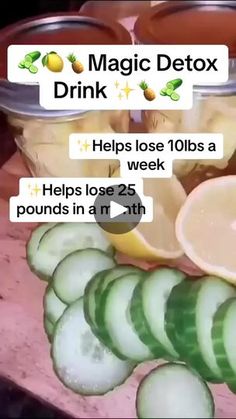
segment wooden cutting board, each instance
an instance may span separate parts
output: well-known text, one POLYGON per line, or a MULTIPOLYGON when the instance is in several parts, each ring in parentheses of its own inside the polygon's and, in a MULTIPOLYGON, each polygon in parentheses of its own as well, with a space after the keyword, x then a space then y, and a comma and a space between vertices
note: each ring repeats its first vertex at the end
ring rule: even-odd
MULTIPOLYGON (((30 271, 27 265, 25 257, 25 245, 34 224, 11 223, 8 218, 8 200, 10 196, 18 194, 18 180, 20 176, 28 176, 28 172, 24 167, 19 155, 15 154, 4 166, 0 171, 0 338, 0 375, 10 380, 40 399, 53 405, 73 417, 80 418, 135 418, 135 395, 138 384, 143 376, 155 363, 146 364, 139 367, 125 384, 116 390, 102 397, 84 397, 74 394, 63 386, 56 377, 52 369, 52 364, 50 358, 50 347, 43 329, 43 311, 42 302, 45 284, 37 279, 30 271)), ((214 393, 217 409, 216 418, 236 418, 236 396, 232 395, 224 385, 212 386, 214 393)))

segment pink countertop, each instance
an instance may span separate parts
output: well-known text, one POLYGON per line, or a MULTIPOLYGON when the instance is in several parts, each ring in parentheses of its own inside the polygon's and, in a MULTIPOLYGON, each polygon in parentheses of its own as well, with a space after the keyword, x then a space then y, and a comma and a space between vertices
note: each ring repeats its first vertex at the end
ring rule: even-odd
MULTIPOLYGON (((73 417, 86 418, 135 418, 135 394, 139 381, 143 376, 154 364, 141 365, 124 385, 105 396, 99 397, 84 397, 74 394, 63 386, 56 377, 52 369, 52 364, 50 358, 50 347, 43 329, 43 312, 42 301, 45 284, 37 279, 30 271, 25 260, 25 244, 33 224, 15 224, 8 221, 8 197, 17 193, 18 188, 17 179, 27 173, 17 155, 5 166, 5 170, 0 170, 0 305, 0 375, 11 380, 38 398, 54 405, 73 417)), ((212 386, 217 407, 216 418, 236 418, 236 396, 231 394, 225 385, 212 386)))

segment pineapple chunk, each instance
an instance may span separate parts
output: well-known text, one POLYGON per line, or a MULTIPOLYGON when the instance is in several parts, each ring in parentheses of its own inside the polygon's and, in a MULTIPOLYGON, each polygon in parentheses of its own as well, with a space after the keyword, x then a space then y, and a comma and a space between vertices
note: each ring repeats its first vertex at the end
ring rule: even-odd
MULTIPOLYGON (((142 112, 142 118, 148 132, 151 133, 175 133, 179 132, 179 127, 181 124, 181 111, 165 111, 161 112, 156 110, 152 111, 142 112)), ((180 160, 182 159, 173 161, 173 172, 176 176, 181 178, 189 173, 193 169, 197 162, 193 160, 180 160)))
POLYGON ((200 160, 198 165, 205 166, 213 166, 220 169, 225 169, 227 166, 230 159, 234 153, 236 149, 236 120, 223 114, 217 113, 215 117, 208 122, 207 129, 208 133, 222 133, 224 137, 224 155, 223 159, 219 160, 200 160))
POLYGON ((32 119, 19 121, 18 119, 11 118, 10 122, 12 126, 23 129, 22 135, 16 137, 16 142, 30 171, 33 176, 46 177, 111 177, 114 171, 120 165, 119 160, 71 160, 69 157, 69 136, 73 133, 115 133, 113 127, 118 131, 127 132, 129 125, 129 112, 125 111, 105 111, 103 112, 88 112, 71 121, 57 122, 34 120, 32 119))
POLYGON ((144 111, 142 114, 142 118, 145 125, 149 133, 172 133, 177 132, 177 121, 173 120, 168 116, 165 113, 167 112, 162 112, 154 110, 155 111, 144 111))

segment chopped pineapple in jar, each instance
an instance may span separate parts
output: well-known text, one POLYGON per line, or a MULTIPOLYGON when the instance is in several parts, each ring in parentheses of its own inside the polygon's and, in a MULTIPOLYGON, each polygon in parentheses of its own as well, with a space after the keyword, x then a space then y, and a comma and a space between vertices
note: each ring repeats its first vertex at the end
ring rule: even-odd
POLYGON ((9 122, 15 133, 15 140, 25 162, 33 176, 44 177, 111 177, 113 172, 119 167, 119 160, 73 160, 69 158, 69 136, 73 133, 103 133, 128 132, 129 128, 129 111, 111 111, 89 112, 82 114, 75 119, 64 121, 57 121, 30 119, 21 119, 9 116, 9 122))
MULTIPOLYGON (((149 133, 208 133, 219 133, 223 134, 224 140, 224 155, 222 159, 218 160, 176 160, 173 164, 173 172, 186 183, 191 183, 194 178, 194 186, 207 178, 223 175, 228 168, 232 159, 234 158, 236 151, 236 96, 222 97, 205 97, 195 96, 193 109, 185 111, 158 111, 154 110, 150 111, 143 111, 142 118, 146 128, 149 133)), ((236 168, 234 165, 233 173, 236 173, 236 168)))
MULTIPOLYGON (((149 133, 175 133, 180 132, 182 112, 180 111, 160 111, 153 110, 149 111, 142 111, 142 119, 146 128, 149 133)), ((192 171, 196 164, 196 162, 191 160, 175 160, 173 163, 173 171, 176 176, 181 178, 192 171)))

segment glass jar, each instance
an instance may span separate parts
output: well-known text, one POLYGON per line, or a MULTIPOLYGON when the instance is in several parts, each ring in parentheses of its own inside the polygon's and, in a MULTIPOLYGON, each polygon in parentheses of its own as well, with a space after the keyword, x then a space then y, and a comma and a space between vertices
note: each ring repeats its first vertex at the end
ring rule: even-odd
POLYGON ((148 133, 179 133, 183 132, 202 133, 222 133, 224 137, 224 155, 223 159, 217 160, 176 160, 173 164, 173 171, 184 185, 187 191, 190 191, 201 182, 212 177, 216 177, 228 174, 236 174, 236 91, 234 96, 219 96, 221 97, 195 95, 194 105, 192 109, 188 111, 142 111, 142 118, 148 133))
POLYGON ((174 2, 169 1, 152 8, 146 13, 139 17, 135 24, 134 32, 137 44, 186 44, 187 39, 189 44, 224 44, 229 47, 230 57, 229 82, 220 85, 194 86, 194 99, 192 109, 187 111, 162 111, 154 110, 142 112, 142 118, 147 132, 152 133, 189 133, 222 133, 224 137, 224 157, 220 160, 176 160, 173 164, 173 170, 189 192, 201 182, 209 178, 230 174, 236 174, 236 63, 235 59, 236 55, 236 2, 228 1, 221 2, 217 1, 206 1, 201 3, 194 1, 186 2, 182 1, 174 2), (224 21, 224 30, 219 31, 219 27, 224 21))
POLYGON ((23 118, 19 115, 8 115, 8 121, 13 132, 17 146, 27 167, 32 175, 36 177, 110 177, 119 166, 119 160, 71 160, 69 157, 69 147, 68 143, 69 135, 73 133, 101 133, 128 132, 129 126, 129 113, 126 111, 100 111, 98 112, 87 112, 83 114, 79 114, 69 118, 60 118, 45 120, 46 119, 23 118))
POLYGON ((107 45, 111 44, 132 44, 131 37, 124 27, 115 22, 107 22, 84 16, 73 15, 69 14, 58 14, 54 16, 44 16, 20 22, 16 25, 0 31, 0 52, 3 58, 0 64, 0 108, 7 115, 8 121, 13 132, 17 146, 31 174, 40 177, 110 177, 119 165, 119 160, 70 160, 69 155, 69 135, 73 133, 127 133, 129 129, 129 111, 47 111, 39 105, 39 90, 38 85, 22 85, 6 81, 6 50, 8 45, 16 43, 31 44, 89 44, 107 45))

